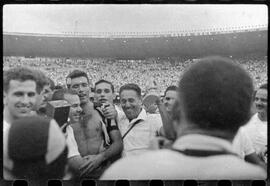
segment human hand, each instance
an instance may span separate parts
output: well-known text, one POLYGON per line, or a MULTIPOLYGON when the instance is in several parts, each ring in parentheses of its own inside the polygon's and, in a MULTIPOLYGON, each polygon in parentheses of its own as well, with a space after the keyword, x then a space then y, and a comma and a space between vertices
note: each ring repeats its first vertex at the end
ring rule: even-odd
POLYGON ((106 102, 102 108, 103 116, 104 114, 105 118, 110 119, 116 119, 117 115, 117 112, 113 104, 112 104, 108 102, 106 102))
POLYGON ((91 174, 91 172, 99 167, 103 161, 103 155, 101 154, 97 154, 99 155, 89 155, 84 157, 85 162, 81 165, 79 169, 81 173, 80 172, 81 176, 84 175, 91 174))

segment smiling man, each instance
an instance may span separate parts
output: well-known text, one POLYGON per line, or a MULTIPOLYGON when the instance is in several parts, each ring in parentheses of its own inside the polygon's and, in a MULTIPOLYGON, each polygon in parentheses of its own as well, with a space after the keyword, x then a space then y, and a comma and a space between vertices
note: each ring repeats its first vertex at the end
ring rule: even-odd
POLYGON ((76 92, 80 99, 80 105, 83 111, 81 121, 76 125, 72 125, 72 129, 74 133, 75 138, 78 145, 78 149, 82 157, 88 158, 88 162, 84 165, 81 171, 85 178, 89 178, 96 179, 100 176, 102 172, 109 163, 122 152, 123 146, 121 136, 117 126, 111 126, 104 120, 102 115, 94 108, 94 104, 90 101, 89 97, 90 89, 89 84, 89 79, 86 73, 79 70, 75 70, 67 76, 67 85, 69 89, 76 92))
POLYGON ((256 92, 255 97, 255 104, 257 112, 250 120, 247 125, 243 126, 249 136, 252 142, 252 144, 257 154, 261 156, 264 161, 264 155, 267 150, 267 129, 268 125, 267 120, 268 116, 267 115, 267 99, 268 95, 267 84, 262 84, 256 92))
POLYGON ((149 149, 150 143, 160 132, 162 126, 162 122, 160 117, 156 117, 152 114, 147 114, 145 109, 143 108, 142 101, 141 90, 139 86, 135 84, 126 84, 120 88, 120 102, 125 115, 124 117, 121 117, 119 124, 119 128, 121 132, 123 140, 124 146, 123 156, 132 156, 141 154, 147 152, 149 149))
POLYGON ((3 84, 4 82, 4 107, 3 136, 4 146, 3 150, 4 166, 4 178, 6 178, 6 173, 5 175, 6 167, 10 167, 10 162, 7 153, 7 137, 9 132, 10 126, 14 121, 20 118, 32 115, 32 110, 36 104, 37 98, 37 92, 41 91, 40 87, 37 84, 37 77, 33 70, 26 68, 19 67, 15 68, 9 70, 5 72, 3 77, 4 79, 3 84))

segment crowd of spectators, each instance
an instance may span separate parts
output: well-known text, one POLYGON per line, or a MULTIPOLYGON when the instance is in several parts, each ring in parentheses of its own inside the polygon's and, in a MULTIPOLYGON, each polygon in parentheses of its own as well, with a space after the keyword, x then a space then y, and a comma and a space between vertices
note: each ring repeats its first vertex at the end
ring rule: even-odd
MULTIPOLYGON (((178 84, 177 82, 186 68, 197 61, 196 59, 190 59, 177 57, 165 58, 151 58, 139 60, 127 60, 103 58, 89 58, 85 59, 79 58, 75 59, 65 58, 58 58, 38 57, 32 58, 9 56, 4 56, 4 70, 12 67, 21 66, 30 66, 33 68, 37 68, 43 71, 47 75, 58 85, 65 85, 65 79, 69 72, 75 69, 82 69, 86 71, 92 82, 92 84, 101 79, 106 79, 112 82, 116 88, 116 92, 118 92, 120 87, 124 84, 129 83, 136 83, 142 88, 143 92, 153 85, 154 80, 160 94, 169 86, 178 84)), ((230 56, 235 62, 241 64, 251 75, 254 80, 254 84, 256 88, 267 81, 267 56, 255 57, 250 55, 243 57, 234 57, 230 56)))

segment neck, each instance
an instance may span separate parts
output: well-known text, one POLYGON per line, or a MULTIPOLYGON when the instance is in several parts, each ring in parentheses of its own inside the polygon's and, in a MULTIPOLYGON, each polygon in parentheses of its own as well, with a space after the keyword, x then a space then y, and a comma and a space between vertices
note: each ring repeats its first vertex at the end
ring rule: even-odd
POLYGON ((82 108, 84 112, 87 111, 89 112, 90 110, 91 114, 94 110, 94 106, 92 102, 88 101, 88 102, 81 104, 81 108, 82 108))
POLYGON ((15 118, 11 116, 10 111, 9 113, 7 109, 4 109, 4 119, 7 123, 12 124, 14 122, 15 118))
POLYGON ((193 134, 198 134, 210 136, 221 138, 226 140, 232 142, 235 136, 236 135, 228 132, 225 132, 221 130, 216 130, 212 129, 208 130, 198 128, 196 125, 187 125, 187 124, 178 128, 181 128, 178 131, 178 138, 184 136, 184 135, 193 134))
POLYGON ((262 112, 258 113, 258 116, 261 121, 267 121, 267 112, 262 112))

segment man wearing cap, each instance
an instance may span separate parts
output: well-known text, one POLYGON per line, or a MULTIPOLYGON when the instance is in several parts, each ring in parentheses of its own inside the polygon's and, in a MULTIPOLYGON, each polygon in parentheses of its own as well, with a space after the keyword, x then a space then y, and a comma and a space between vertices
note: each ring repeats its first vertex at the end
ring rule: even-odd
POLYGON ((35 72, 28 68, 20 67, 16 67, 18 68, 13 68, 6 71, 3 76, 4 80, 3 82, 4 98, 4 104, 3 138, 4 146, 3 150, 4 168, 4 179, 10 179, 7 176, 6 171, 8 171, 12 163, 10 161, 7 152, 7 142, 9 129, 11 124, 16 120, 23 117, 31 115, 35 105, 36 105, 38 92, 40 92, 42 88, 38 83, 38 78, 35 72))
POLYGON ((90 91, 88 75, 84 72, 79 70, 75 70, 67 76, 67 84, 68 88, 76 92, 80 99, 80 105, 83 111, 82 114, 82 119, 79 125, 72 125, 72 127, 76 141, 78 145, 79 151, 82 157, 89 155, 93 155, 89 158, 89 162, 85 163, 82 169, 86 169, 88 174, 87 178, 96 178, 101 176, 97 174, 94 176, 93 171, 98 169, 103 163, 107 164, 108 162, 113 160, 116 157, 122 152, 123 145, 120 133, 116 125, 111 125, 105 121, 98 111, 94 108, 94 104, 89 100, 89 93, 90 91))
POLYGON ((101 178, 105 180, 112 179, 144 180, 155 179, 168 179, 172 180, 179 179, 184 180, 188 179, 205 180, 219 180, 223 179, 236 180, 266 179, 267 175, 265 170, 259 166, 244 161, 237 156, 233 151, 232 142, 239 128, 249 120, 250 116, 250 109, 252 101, 253 85, 252 79, 246 71, 229 59, 220 57, 208 57, 202 59, 187 70, 180 80, 178 92, 179 120, 172 123, 177 134, 177 138, 171 149, 164 149, 146 153, 141 156, 129 157, 120 160, 114 164, 105 172, 101 178))

